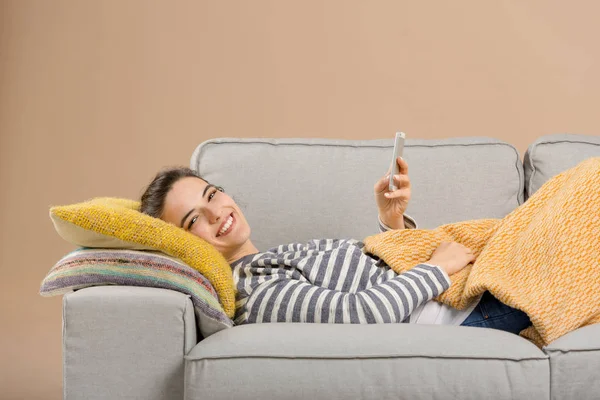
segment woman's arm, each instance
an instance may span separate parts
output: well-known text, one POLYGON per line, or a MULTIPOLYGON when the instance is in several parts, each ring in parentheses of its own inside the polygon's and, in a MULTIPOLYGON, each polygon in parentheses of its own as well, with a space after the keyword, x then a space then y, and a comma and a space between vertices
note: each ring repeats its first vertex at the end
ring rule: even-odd
POLYGON ((439 295, 451 285, 447 275, 440 267, 426 264, 419 264, 410 270, 369 288, 355 293, 350 293, 319 287, 303 281, 283 279, 277 279, 263 283, 247 298, 243 301, 242 309, 235 323, 286 322, 349 323, 389 323, 402 322, 419 305, 439 295))

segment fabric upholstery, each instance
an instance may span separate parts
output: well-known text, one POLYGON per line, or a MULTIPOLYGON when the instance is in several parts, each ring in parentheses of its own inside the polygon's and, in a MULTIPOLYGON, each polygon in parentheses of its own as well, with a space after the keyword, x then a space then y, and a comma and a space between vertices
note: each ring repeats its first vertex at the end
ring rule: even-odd
POLYGON ((185 399, 353 399, 447 399, 549 399, 549 376, 547 356, 531 343, 511 333, 479 328, 448 326, 395 324, 358 325, 277 323, 246 325, 219 332, 198 344, 186 357, 186 384, 185 399))
MULTIPOLYGON (((304 242, 317 238, 360 239, 377 232, 377 212, 373 199, 373 184, 387 172, 391 161, 393 146, 393 134, 390 139, 380 140, 284 139, 248 139, 222 138, 205 141, 194 150, 190 165, 209 181, 224 187, 240 206, 252 229, 253 242, 261 252, 283 243, 304 242)), ((422 229, 431 229, 443 224, 471 219, 490 218, 502 218, 523 202, 523 170, 519 155, 513 145, 493 138, 477 137, 425 140, 411 139, 409 135, 406 141, 403 156, 408 162, 412 186, 412 197, 406 213, 412 216, 422 229)))
POLYGON ((600 391, 600 341, 600 324, 595 324, 578 329, 558 339, 543 349, 550 358, 551 400, 576 399, 588 399, 597 398, 600 391))
POLYGON ((524 156, 525 190, 526 200, 534 193, 549 179, 559 173, 573 167, 586 158, 596 157, 600 157, 600 136, 567 134, 553 134, 540 137, 533 142, 528 148, 524 156))
POLYGON ((63 320, 64 400, 94 400, 117 399, 144 400, 167 400, 182 399, 184 394, 184 357, 198 341, 192 304, 188 296, 178 292, 157 288, 118 286, 103 286, 88 288, 64 295, 63 304, 63 320))

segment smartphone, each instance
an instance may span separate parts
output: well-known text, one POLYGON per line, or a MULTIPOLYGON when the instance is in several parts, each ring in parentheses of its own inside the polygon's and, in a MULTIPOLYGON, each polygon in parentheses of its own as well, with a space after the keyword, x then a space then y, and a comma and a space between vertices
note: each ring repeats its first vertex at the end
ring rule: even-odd
POLYGON ((394 175, 399 174, 399 168, 397 162, 397 157, 401 157, 403 153, 404 144, 405 140, 405 133, 401 132, 397 132, 395 137, 395 141, 392 160, 390 177, 389 178, 389 190, 393 191, 397 189, 393 179, 394 175))

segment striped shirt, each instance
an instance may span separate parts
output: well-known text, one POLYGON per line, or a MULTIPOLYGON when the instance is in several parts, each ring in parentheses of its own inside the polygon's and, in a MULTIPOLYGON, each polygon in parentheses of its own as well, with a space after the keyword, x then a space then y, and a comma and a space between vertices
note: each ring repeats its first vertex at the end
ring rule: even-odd
MULTIPOLYGON (((248 255, 232 263, 234 282, 237 289, 235 323, 293 322, 340 323, 384 323, 405 322, 414 309, 445 291, 450 285, 450 278, 440 267, 428 264, 420 264, 401 274, 397 274, 376 256, 363 252, 364 243, 353 239, 319 239, 303 243, 293 243, 272 248, 266 252, 248 255)), ((414 221, 405 217, 405 225, 410 228, 415 226, 414 221)), ((380 230, 386 230, 379 221, 380 230)))

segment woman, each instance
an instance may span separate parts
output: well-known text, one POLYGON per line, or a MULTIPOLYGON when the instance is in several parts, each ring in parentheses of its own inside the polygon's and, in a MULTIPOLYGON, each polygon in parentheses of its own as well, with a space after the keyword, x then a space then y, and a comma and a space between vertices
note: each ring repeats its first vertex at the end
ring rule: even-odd
MULTIPOLYGON (((177 168, 159 172, 143 194, 141 212, 160 218, 204 239, 222 253, 231 266, 237 291, 235 323, 239 324, 257 322, 387 323, 404 322, 488 327, 518 333, 531 324, 526 314, 501 303, 487 292, 465 310, 457 310, 431 300, 450 287, 449 275, 459 271, 475 260, 473 251, 457 242, 443 242, 433 253, 429 261, 415 266, 407 272, 397 274, 378 258, 362 251, 364 244, 355 240, 339 240, 325 239, 279 246, 266 252, 259 252, 250 239, 251 229, 242 212, 233 199, 225 193, 222 188, 208 183, 188 168, 177 168)), ((389 172, 374 184, 374 194, 379 213, 380 230, 416 228, 415 222, 404 214, 411 196, 411 187, 406 160, 398 157, 399 174, 394 176, 398 189, 392 192, 388 190, 389 172)))

